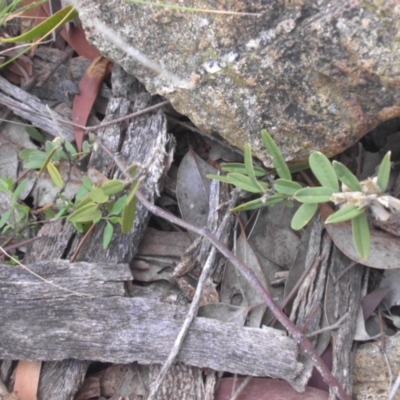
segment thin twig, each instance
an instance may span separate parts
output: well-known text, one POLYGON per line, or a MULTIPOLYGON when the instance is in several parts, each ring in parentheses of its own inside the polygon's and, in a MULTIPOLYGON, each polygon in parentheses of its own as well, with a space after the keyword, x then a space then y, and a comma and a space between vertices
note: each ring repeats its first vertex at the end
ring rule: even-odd
POLYGON ((326 331, 331 331, 339 328, 343 321, 348 317, 349 313, 348 311, 347 313, 342 316, 338 321, 331 325, 320 329, 313 332, 309 334, 307 334, 307 337, 310 338, 320 334, 326 331))
POLYGON ((394 383, 389 395, 388 400, 393 400, 395 397, 396 393, 398 390, 400 386, 400 371, 396 379, 395 383, 394 383))
POLYGON ((253 377, 251 376, 247 376, 242 382, 232 395, 229 400, 237 400, 240 395, 249 383, 250 381, 253 377))
MULTIPOLYGON (((190 327, 197 314, 201 299, 201 295, 213 268, 216 255, 216 248, 212 247, 201 274, 197 285, 195 293, 186 316, 179 333, 170 352, 166 362, 164 364, 155 382, 152 387, 148 400, 154 400, 169 370, 175 361, 186 337, 190 327)), ((218 238, 222 235, 230 217, 228 213, 226 213, 217 231, 216 235, 218 238)), ((228 206, 228 209, 234 207, 238 197, 236 193, 231 199, 228 206)))

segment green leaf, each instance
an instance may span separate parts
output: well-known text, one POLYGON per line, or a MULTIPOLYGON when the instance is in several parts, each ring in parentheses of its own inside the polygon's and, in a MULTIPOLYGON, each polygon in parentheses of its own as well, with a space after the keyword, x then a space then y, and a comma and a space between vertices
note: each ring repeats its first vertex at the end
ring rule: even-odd
POLYGON ((371 243, 369 225, 365 212, 352 219, 352 225, 353 239, 357 250, 359 254, 362 258, 367 259, 369 256, 371 243))
POLYGON ((115 215, 119 215, 121 212, 125 204, 127 197, 127 195, 123 195, 125 196, 120 197, 113 205, 110 211, 109 216, 115 215))
POLYGON ((107 249, 110 243, 114 232, 114 228, 112 224, 111 223, 107 221, 106 227, 105 227, 103 235, 103 248, 106 249, 107 249))
POLYGON ((19 154, 19 158, 25 161, 28 161, 30 156, 35 152, 39 151, 38 150, 32 149, 23 149, 19 154))
POLYGON ((82 183, 84 187, 88 190, 91 190, 93 186, 93 185, 92 181, 87 177, 85 175, 82 179, 82 183))
POLYGON ((75 196, 75 203, 76 203, 81 200, 84 196, 88 194, 88 189, 83 186, 82 185, 75 196))
POLYGON ((98 217, 99 213, 101 217, 101 213, 99 209, 98 211, 98 205, 91 201, 91 202, 80 207, 71 214, 68 216, 67 220, 74 223, 91 222, 98 217))
POLYGON ((277 179, 274 185, 275 190, 280 193, 287 195, 292 196, 299 190, 303 187, 298 183, 290 180, 281 179, 277 179))
POLYGON ((138 198, 134 197, 133 198, 129 203, 127 202, 124 207, 122 211, 122 215, 121 228, 122 233, 129 233, 133 226, 136 214, 137 203, 137 199, 138 198))
POLYGON ((0 220, 0 229, 4 227, 8 221, 11 215, 12 211, 13 210, 9 209, 3 214, 0 220))
POLYGON ((261 130, 262 139, 267 150, 272 159, 273 164, 276 170, 279 177, 288 180, 292 180, 291 174, 289 169, 278 147, 275 142, 270 135, 266 130, 261 130))
POLYGON ((16 202, 19 198, 22 193, 25 189, 27 185, 28 181, 29 180, 25 179, 23 180, 22 180, 14 191, 13 193, 12 200, 14 202, 16 202))
POLYGON ((83 207, 87 205, 88 204, 96 204, 97 208, 98 206, 98 204, 94 203, 94 201, 88 196, 87 196, 82 199, 78 201, 75 202, 74 206, 75 210, 79 210, 78 209, 83 207))
POLYGON ((0 178, 0 191, 2 191, 6 193, 9 193, 13 191, 14 182, 12 178, 0 178))
POLYGON ((318 203, 329 202, 333 193, 335 192, 333 188, 327 187, 307 187, 301 189, 296 192, 294 196, 297 201, 304 203, 318 203))
POLYGON ((126 204, 129 205, 136 197, 136 193, 140 185, 141 181, 142 180, 138 180, 133 186, 131 190, 128 195, 127 199, 126 200, 126 204))
MULTIPOLYGON (((38 178, 40 177, 44 170, 47 167, 56 151, 57 151, 58 147, 54 147, 56 146, 52 147, 48 153, 47 153, 45 161, 40 170, 38 174, 38 178)), ((51 177, 50 171, 48 171, 50 175, 51 177)), ((46 145, 49 143, 51 142, 47 142, 46 145)))
POLYGON ((335 192, 339 192, 339 188, 338 179, 334 170, 328 158, 323 154, 319 152, 314 152, 309 156, 309 161, 310 167, 313 173, 323 187, 327 187, 332 188, 335 192))
POLYGON ((251 149, 251 145, 247 143, 245 145, 244 152, 244 156, 246 172, 252 184, 256 187, 259 187, 263 192, 263 190, 256 178, 255 172, 254 171, 252 155, 251 149))
POLYGON ((332 165, 336 174, 338 179, 342 182, 352 191, 362 191, 362 187, 360 183, 356 177, 346 166, 341 163, 337 161, 333 161, 332 165))
POLYGON ((358 216, 363 213, 364 213, 364 209, 356 206, 352 204, 343 207, 334 213, 329 216, 325 222, 328 223, 337 223, 347 221, 352 219, 358 216))
POLYGON ((55 186, 62 188, 64 184, 61 176, 56 166, 50 161, 49 161, 47 165, 47 170, 55 186))
POLYGON ((89 153, 91 149, 89 142, 86 140, 85 140, 82 145, 82 152, 85 153, 89 153))
POLYGON ((314 216, 318 208, 318 204, 316 203, 305 203, 300 206, 294 215, 292 219, 291 224, 292 229, 297 230, 299 230, 306 226, 314 216))
MULTIPOLYGON (((228 173, 235 173, 246 174, 246 168, 244 164, 240 163, 222 163, 221 166, 221 170, 228 173)), ((255 176, 258 177, 262 177, 266 175, 266 171, 262 168, 261 167, 253 166, 255 176)))
POLYGON ((243 190, 247 191, 251 193, 262 193, 263 191, 268 189, 268 185, 264 182, 259 182, 256 186, 250 178, 244 175, 236 173, 229 173, 227 176, 231 184, 243 190))
POLYGON ((101 189, 103 190, 105 194, 110 195, 112 195, 117 194, 121 192, 125 189, 125 185, 123 181, 121 180, 115 179, 107 182, 101 185, 101 189))
POLYGON ((32 139, 36 140, 39 143, 43 144, 45 141, 43 136, 37 129, 32 126, 27 126, 25 129, 26 131, 32 139))
POLYGON ((389 151, 382 160, 382 161, 379 167, 378 174, 377 183, 380 188, 382 192, 385 192, 387 188, 389 182, 391 165, 390 159, 391 155, 391 152, 389 151))
POLYGON ((276 195, 272 195, 267 199, 264 198, 264 197, 247 202, 236 207, 230 211, 235 212, 253 210, 268 206, 273 206, 285 200, 284 196, 280 194, 274 194, 276 195))
POLYGON ((101 204, 102 204, 108 201, 109 199, 109 195, 106 194, 102 189, 103 188, 95 187, 89 192, 88 197, 90 198, 95 202, 101 204))
POLYGON ((115 216, 111 216, 109 219, 110 222, 114 224, 118 224, 117 223, 121 224, 122 218, 120 217, 115 216))
POLYGON ((19 36, 10 38, 0 38, 0 43, 13 43, 28 42, 39 38, 43 38, 50 34, 53 30, 62 25, 78 17, 78 13, 76 9, 69 5, 51 16, 38 25, 27 32, 19 36))
POLYGON ((29 156, 29 161, 26 163, 25 168, 30 169, 41 169, 46 161, 47 157, 46 153, 36 150, 34 150, 29 156))
POLYGON ((73 157, 77 154, 77 151, 75 147, 69 141, 65 141, 64 144, 64 145, 66 149, 72 158, 73 157))

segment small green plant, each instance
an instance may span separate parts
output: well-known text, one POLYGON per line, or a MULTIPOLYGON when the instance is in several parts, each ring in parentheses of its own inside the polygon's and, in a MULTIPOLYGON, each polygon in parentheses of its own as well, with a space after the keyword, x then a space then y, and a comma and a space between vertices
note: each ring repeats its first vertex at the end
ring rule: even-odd
POLYGON ((290 207, 294 200, 302 203, 292 218, 291 225, 293 229, 298 230, 306 226, 317 212, 318 204, 330 202, 340 206, 339 210, 329 216, 325 223, 337 223, 351 220, 354 243, 359 255, 365 259, 369 257, 370 249, 370 232, 366 212, 369 207, 374 217, 381 220, 387 220, 391 212, 400 211, 400 200, 385 194, 390 174, 390 151, 383 159, 380 165, 377 176, 360 182, 348 168, 339 162, 335 161, 331 162, 326 156, 319 152, 313 152, 309 158, 310 169, 318 180, 321 186, 315 187, 303 187, 298 183, 293 181, 289 168, 276 144, 266 130, 262 130, 261 135, 265 146, 272 159, 277 174, 279 178, 275 180, 272 187, 260 179, 266 175, 266 171, 253 165, 250 144, 246 145, 244 151, 244 164, 236 163, 222 164, 221 169, 227 172, 227 176, 208 175, 209 178, 228 183, 248 192, 261 195, 261 197, 238 206, 231 211, 253 210, 282 203, 290 207))
POLYGON ((10 230, 15 232, 20 230, 28 221, 30 208, 27 206, 19 202, 19 198, 22 193, 25 189, 28 181, 25 179, 18 184, 11 178, 0 178, 0 192, 3 192, 9 199, 10 203, 10 207, 2 216, 0 220, 0 229, 3 234, 10 230))
MULTIPOLYGON (((125 181, 118 179, 108 180, 104 177, 104 183, 96 185, 87 177, 82 177, 82 186, 75 196, 74 200, 67 198, 61 191, 54 206, 57 210, 48 209, 45 214, 54 219, 65 218, 74 225, 75 229, 80 233, 84 233, 92 225, 104 220, 106 224, 103 234, 103 247, 107 248, 112 240, 115 224, 120 224, 122 233, 129 233, 134 223, 136 211, 136 193, 142 180, 138 166, 132 166, 130 170, 131 180, 125 181)), ((38 180, 43 172, 47 171, 55 187, 64 188, 64 183, 59 170, 59 162, 66 161, 71 164, 75 162, 82 156, 90 152, 91 148, 88 142, 83 142, 83 152, 79 153, 71 143, 59 137, 52 141, 45 142, 41 134, 35 128, 29 127, 27 131, 33 139, 42 144, 43 150, 31 149, 25 149, 20 154, 20 158, 24 160, 26 169, 40 170, 37 175, 38 180)), ((19 187, 14 191, 19 192, 19 187)))

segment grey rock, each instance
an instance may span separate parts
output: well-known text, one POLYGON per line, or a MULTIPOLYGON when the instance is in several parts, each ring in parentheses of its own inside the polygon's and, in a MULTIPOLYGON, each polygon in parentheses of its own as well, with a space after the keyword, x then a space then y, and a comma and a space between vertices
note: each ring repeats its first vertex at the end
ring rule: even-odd
MULTIPOLYGON (((78 0, 80 17, 89 39, 101 52, 138 78, 152 94, 161 94, 171 101, 176 110, 186 115, 201 129, 209 133, 216 132, 241 149, 247 141, 251 143, 256 155, 267 165, 271 165, 260 138, 260 130, 265 128, 274 136, 287 161, 303 163, 311 151, 318 150, 330 156, 341 152, 384 121, 400 116, 400 5, 397 0, 344 1, 340 0, 288 1, 236 0, 227 1, 201 0, 190 2, 191 7, 252 13, 256 15, 228 15, 200 12, 192 12, 140 5, 117 0, 78 0), (150 69, 128 55, 125 46, 122 50, 104 36, 96 21, 104 23, 132 47, 180 78, 178 82, 150 69)), ((170 0, 165 3, 177 5, 183 3, 170 0)))

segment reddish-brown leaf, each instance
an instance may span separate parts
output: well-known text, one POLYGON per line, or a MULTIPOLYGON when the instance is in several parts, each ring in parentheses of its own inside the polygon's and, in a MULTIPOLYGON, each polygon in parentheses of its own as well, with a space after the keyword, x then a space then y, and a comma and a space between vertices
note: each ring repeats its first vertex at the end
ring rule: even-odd
POLYGON ((15 375, 14 392, 18 395, 20 400, 36 400, 40 375, 41 367, 41 361, 19 361, 17 366, 15 375))
MULTIPOLYGON (((240 400, 327 400, 329 397, 329 393, 321 390, 308 387, 306 387, 304 393, 298 393, 291 387, 289 383, 277 379, 261 378, 252 378, 241 393, 237 399, 240 400)), ((239 378, 235 380, 232 378, 223 378, 220 383, 215 395, 215 400, 229 400, 235 391, 235 388, 239 387, 243 380, 243 378, 239 378)))
MULTIPOLYGON (((94 60, 86 71, 80 82, 79 87, 80 93, 74 97, 72 114, 73 122, 81 126, 85 126, 94 103, 101 87, 102 82, 111 70, 112 65, 111 61, 101 56, 94 60)), ((85 132, 82 128, 75 127, 74 130, 78 151, 81 151, 82 147, 83 139, 85 132)))

